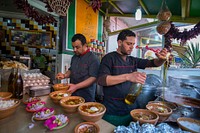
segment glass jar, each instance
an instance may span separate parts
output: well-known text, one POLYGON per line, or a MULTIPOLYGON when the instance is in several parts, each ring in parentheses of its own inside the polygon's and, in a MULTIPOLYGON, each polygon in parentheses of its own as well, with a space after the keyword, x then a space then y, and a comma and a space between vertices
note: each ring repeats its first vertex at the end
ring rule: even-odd
POLYGON ((140 93, 142 89, 142 84, 138 83, 132 83, 132 85, 128 94, 125 98, 125 103, 130 105, 134 103, 137 97, 140 93))

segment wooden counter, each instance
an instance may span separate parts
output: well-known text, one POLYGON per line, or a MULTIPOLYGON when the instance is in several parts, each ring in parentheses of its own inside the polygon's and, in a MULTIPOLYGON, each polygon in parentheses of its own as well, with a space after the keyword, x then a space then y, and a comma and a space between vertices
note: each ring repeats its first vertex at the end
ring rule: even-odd
MULTIPOLYGON (((74 133, 74 130, 75 126, 82 122, 83 122, 78 113, 68 114, 63 111, 62 107, 58 104, 53 103, 51 99, 47 96, 44 96, 40 98, 47 103, 46 104, 45 107, 53 107, 55 110, 57 115, 58 114, 62 114, 60 113, 67 115, 70 121, 67 126, 61 129, 51 131, 44 126, 44 121, 36 121, 34 122, 35 126, 31 129, 28 128, 30 122, 31 123, 32 123, 31 119, 32 115, 32 113, 27 112, 25 109, 26 105, 22 103, 21 103, 14 114, 8 117, 1 120, 0 121, 0 133, 42 133, 46 132, 57 133, 74 133)), ((115 127, 115 126, 109 123, 102 119, 95 123, 100 126, 100 133, 112 133, 115 127)))

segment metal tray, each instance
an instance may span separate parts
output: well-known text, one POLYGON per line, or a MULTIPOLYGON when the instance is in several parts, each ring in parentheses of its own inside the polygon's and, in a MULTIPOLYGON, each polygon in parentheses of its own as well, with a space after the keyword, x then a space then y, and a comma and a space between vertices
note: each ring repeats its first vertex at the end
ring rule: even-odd
POLYGON ((27 91, 30 97, 31 96, 32 97, 37 96, 48 95, 51 91, 51 86, 49 85, 45 86, 32 86, 27 88, 28 90, 27 91))

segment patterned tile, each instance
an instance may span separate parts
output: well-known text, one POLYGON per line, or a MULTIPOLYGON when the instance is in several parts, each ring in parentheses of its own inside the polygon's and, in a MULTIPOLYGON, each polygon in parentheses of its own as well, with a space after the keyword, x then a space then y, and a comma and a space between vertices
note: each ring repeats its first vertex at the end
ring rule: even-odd
MULTIPOLYGON (((38 23, 34 21, 30 20, 20 19, 14 19, 0 17, 0 29, 5 29, 6 31, 5 39, 5 43, 2 43, 0 47, 0 52, 1 54, 18 55, 24 54, 31 55, 35 54, 35 48, 30 48, 26 46, 10 46, 10 39, 9 41, 10 35, 10 29, 30 30, 47 31, 52 31, 52 44, 55 44, 55 41, 53 40, 56 40, 57 30, 58 29, 57 24, 51 25, 53 24, 42 25, 38 25, 38 23)), ((45 54, 50 56, 47 58, 51 58, 52 55, 54 55, 54 51, 52 54, 51 51, 52 50, 47 49, 45 53, 45 54)))

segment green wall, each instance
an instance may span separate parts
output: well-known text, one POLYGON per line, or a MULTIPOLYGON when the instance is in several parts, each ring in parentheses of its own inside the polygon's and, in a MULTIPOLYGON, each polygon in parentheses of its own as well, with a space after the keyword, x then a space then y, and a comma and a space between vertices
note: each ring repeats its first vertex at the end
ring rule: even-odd
MULTIPOLYGON (((69 49, 73 49, 72 46, 71 39, 75 33, 75 20, 76 14, 75 16, 76 10, 76 0, 74 0, 72 4, 71 2, 71 4, 68 11, 68 26, 67 39, 68 37, 67 41, 68 41, 66 45, 68 45, 65 47, 69 49)), ((98 32, 97 36, 98 34, 97 39, 101 41, 102 41, 103 23, 103 17, 101 13, 99 13, 98 16, 98 32)), ((91 8, 90 6, 89 8, 91 8)))

